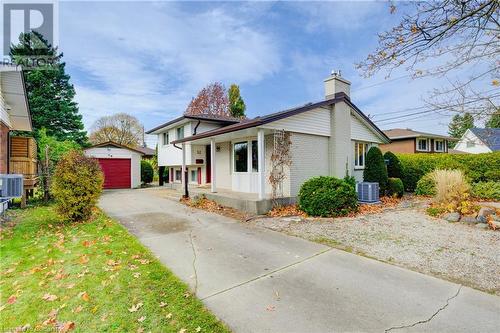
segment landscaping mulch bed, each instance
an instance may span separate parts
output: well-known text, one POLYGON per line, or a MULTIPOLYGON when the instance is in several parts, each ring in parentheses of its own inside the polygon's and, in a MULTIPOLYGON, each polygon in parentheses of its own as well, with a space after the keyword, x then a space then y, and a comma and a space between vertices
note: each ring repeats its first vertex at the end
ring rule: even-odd
POLYGON ((322 243, 351 252, 394 264, 427 274, 433 275, 495 294, 500 295, 500 262, 498 258, 500 242, 500 232, 489 229, 484 229, 479 225, 468 225, 460 223, 450 223, 444 220, 428 216, 425 212, 428 202, 424 199, 411 198, 394 204, 361 208, 359 213, 353 217, 331 218, 315 218, 299 216, 293 217, 268 217, 254 219, 249 223, 322 243))

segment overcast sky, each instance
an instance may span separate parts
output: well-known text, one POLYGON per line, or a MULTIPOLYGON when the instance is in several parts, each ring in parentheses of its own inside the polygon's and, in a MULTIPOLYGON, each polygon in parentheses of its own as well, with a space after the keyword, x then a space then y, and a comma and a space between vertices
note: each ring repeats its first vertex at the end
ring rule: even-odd
MULTIPOLYGON (((394 116, 383 114, 391 112, 409 113, 411 109, 422 105, 422 98, 429 91, 443 84, 442 80, 428 78, 412 81, 403 71, 393 73, 390 79, 385 79, 385 73, 364 80, 354 66, 377 46, 377 34, 395 25, 405 6, 399 2, 396 14, 390 15, 387 1, 377 2, 231 2, 227 3, 197 2, 60 2, 60 47, 77 93, 77 97, 87 130, 99 116, 122 112, 133 114, 141 120, 148 129, 182 114, 189 102, 203 86, 214 81, 221 81, 227 86, 233 82, 240 85, 242 95, 247 105, 247 116, 252 117, 323 99, 323 80, 333 70, 341 69, 343 76, 352 82, 351 100, 366 114, 373 116, 375 121, 394 116)), ((399 127, 446 134, 449 117, 428 113, 425 117, 410 117, 405 120, 378 122, 382 129, 399 127)), ((154 140, 150 138, 148 145, 154 145, 154 140)))

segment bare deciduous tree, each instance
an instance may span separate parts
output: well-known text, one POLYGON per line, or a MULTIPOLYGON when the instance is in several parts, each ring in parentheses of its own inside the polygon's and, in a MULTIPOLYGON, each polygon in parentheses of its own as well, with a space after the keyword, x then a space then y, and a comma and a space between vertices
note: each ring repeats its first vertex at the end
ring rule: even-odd
POLYGON ((123 145, 131 147, 136 147, 143 143, 144 129, 142 125, 136 117, 125 113, 120 113, 109 116, 105 116, 98 119, 92 126, 90 136, 90 143, 97 144, 110 141, 123 145))
POLYGON ((186 115, 207 115, 226 116, 230 116, 229 103, 226 91, 222 83, 216 82, 208 85, 201 90, 195 98, 193 98, 185 112, 186 115))
MULTIPOLYGON (((427 106, 434 111, 461 112, 465 109, 476 117, 487 116, 498 110, 500 95, 499 69, 500 41, 500 27, 499 18, 500 2, 496 0, 440 0, 413 3, 407 6, 414 8, 413 14, 403 15, 400 23, 389 31, 379 34, 379 44, 376 50, 357 66, 367 78, 382 69, 388 70, 388 77, 396 68, 403 68, 411 73, 414 78, 425 76, 439 76, 448 78, 449 86, 434 90, 427 99, 427 106), (454 74, 463 73, 464 68, 471 69, 473 73, 459 79, 449 78, 454 74)), ((395 8, 392 3, 390 11, 394 12, 395 8)))

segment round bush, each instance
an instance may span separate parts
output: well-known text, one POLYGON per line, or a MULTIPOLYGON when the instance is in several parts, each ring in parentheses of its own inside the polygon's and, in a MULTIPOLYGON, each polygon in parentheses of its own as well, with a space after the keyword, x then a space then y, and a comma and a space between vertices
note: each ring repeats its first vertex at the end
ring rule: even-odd
POLYGON ((64 218, 71 221, 79 221, 86 220, 90 217, 102 191, 102 187, 104 179, 103 173, 97 160, 84 156, 81 152, 73 150, 65 154, 59 161, 56 167, 52 180, 51 192, 55 200, 56 211, 64 218))
POLYGON ((153 181, 154 173, 153 167, 151 165, 148 161, 142 160, 141 161, 141 181, 143 184, 147 184, 152 182, 153 181))
POLYGON ((378 147, 371 147, 368 152, 366 157, 365 170, 364 168, 363 178, 365 182, 375 182, 379 183, 380 194, 383 195, 385 194, 387 187, 387 178, 388 180, 387 170, 382 153, 378 147))
POLYGON ((415 190, 415 194, 420 195, 435 195, 436 193, 436 186, 435 181, 434 181, 432 176, 432 172, 428 173, 421 178, 417 183, 415 190))
POLYGON ((387 169, 388 177, 395 178, 401 178, 402 172, 402 168, 401 163, 398 158, 395 154, 389 151, 384 154, 384 160, 388 160, 387 169))
POLYGON ((346 215, 357 210, 358 206, 357 195, 353 186, 349 183, 343 180, 332 177, 321 176, 307 180, 301 187, 299 193, 299 208, 308 214, 312 216, 333 217, 346 215))
POLYGON ((402 180, 399 178, 388 178, 388 195, 393 196, 400 198, 403 196, 404 192, 404 188, 402 180))

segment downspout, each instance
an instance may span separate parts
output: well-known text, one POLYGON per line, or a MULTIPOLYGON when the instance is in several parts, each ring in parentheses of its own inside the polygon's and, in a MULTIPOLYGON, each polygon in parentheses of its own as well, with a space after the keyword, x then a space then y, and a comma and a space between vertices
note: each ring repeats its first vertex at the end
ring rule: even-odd
POLYGON ((173 144, 174 147, 180 150, 182 150, 182 147, 179 147, 175 144, 173 144))
POLYGON ((199 126, 201 122, 199 119, 193 131, 193 136, 196 135, 198 126, 199 126))

